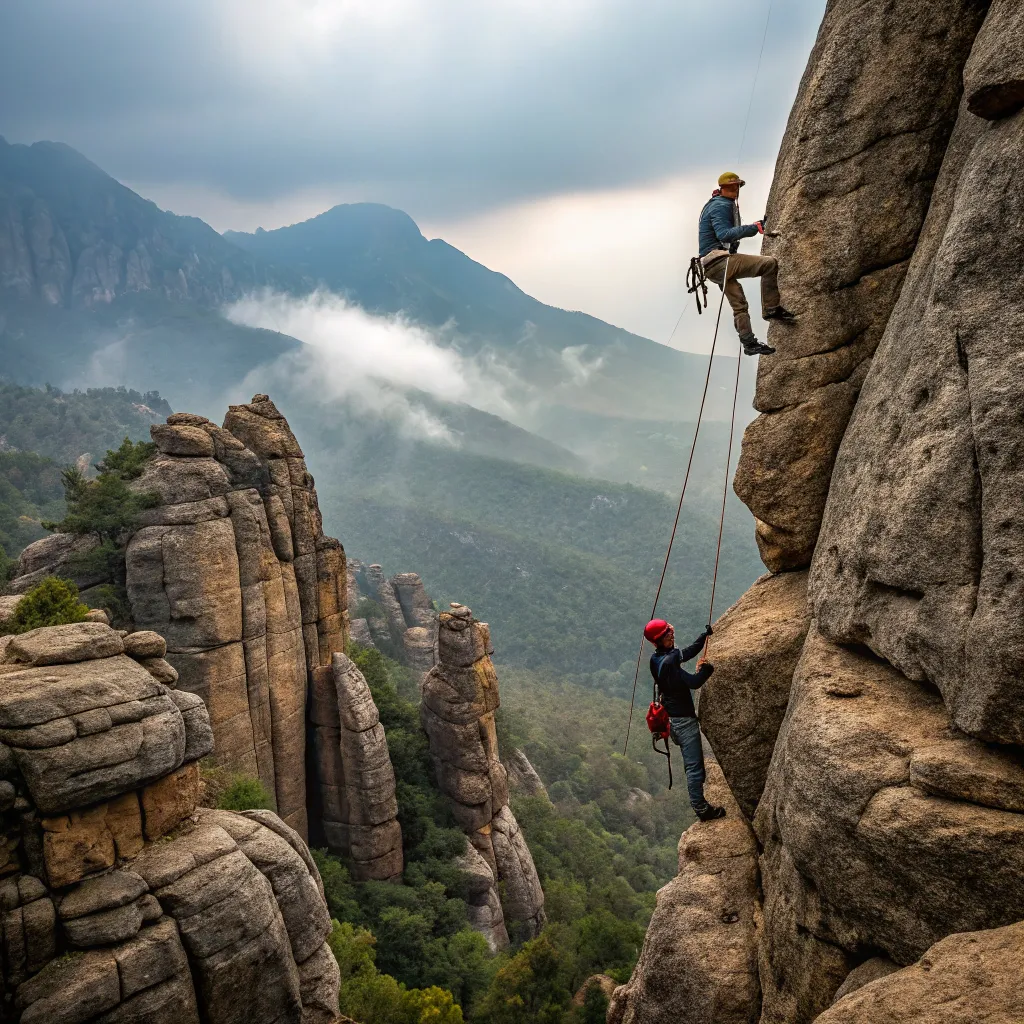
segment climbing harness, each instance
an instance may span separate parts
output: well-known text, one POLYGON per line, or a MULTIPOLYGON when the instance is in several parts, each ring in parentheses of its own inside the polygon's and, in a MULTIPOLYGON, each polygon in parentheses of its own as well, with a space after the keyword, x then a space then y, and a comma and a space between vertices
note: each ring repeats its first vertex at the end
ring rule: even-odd
POLYGON ((700 257, 692 257, 687 273, 686 280, 687 293, 695 296, 697 312, 701 314, 708 304, 708 287, 703 263, 700 257))
POLYGON ((671 728, 668 712, 661 703, 656 684, 655 683, 652 702, 648 710, 646 718, 647 724, 652 736, 652 748, 658 753, 666 756, 667 761, 669 784, 668 789, 672 789, 673 780, 671 758, 671 753, 669 741, 671 728), (659 740, 664 742, 664 751, 658 747, 659 740))

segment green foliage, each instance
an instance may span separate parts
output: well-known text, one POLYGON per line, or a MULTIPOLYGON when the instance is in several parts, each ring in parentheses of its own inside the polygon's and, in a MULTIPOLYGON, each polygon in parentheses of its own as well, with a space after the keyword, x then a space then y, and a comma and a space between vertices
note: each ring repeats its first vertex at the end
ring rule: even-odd
MULTIPOLYGON (((311 470, 316 476, 326 530, 340 530, 349 549, 375 553, 390 573, 415 565, 431 595, 443 604, 456 599, 486 615, 501 663, 557 672, 586 686, 621 696, 630 693, 638 639, 649 612, 675 510, 675 499, 660 492, 576 476, 453 449, 406 443, 373 433, 362 439, 345 434, 325 450, 307 448, 311 470)), ((706 624, 718 529, 722 474, 720 463, 713 474, 692 481, 660 607, 683 634, 697 635, 706 624)), ((716 605, 722 611, 762 572, 746 510, 734 498, 729 502, 716 605)))
POLYGON ((585 992, 583 1006, 578 1016, 580 1024, 605 1024, 609 1005, 609 999, 598 985, 590 985, 585 992))
POLYGON ((0 434, 6 446, 24 453, 35 452, 60 464, 73 464, 81 458, 115 447, 125 435, 137 439, 148 437, 149 426, 170 414, 172 410, 157 392, 140 392, 123 388, 98 388, 65 393, 48 385, 41 389, 21 386, 0 381, 0 434))
POLYGON ((156 446, 150 442, 133 442, 126 437, 119 448, 107 452, 105 459, 96 465, 99 475, 90 481, 77 466, 66 468, 62 473, 67 511, 62 520, 45 524, 47 528, 78 535, 94 534, 100 542, 120 545, 135 526, 142 511, 159 504, 159 495, 147 492, 140 492, 131 488, 129 483, 141 475, 145 462, 156 452, 156 446))
POLYGON ((42 627, 79 622, 83 621, 89 608, 78 600, 78 592, 74 583, 55 577, 48 577, 25 593, 5 627, 7 632, 18 634, 42 627))
POLYGON ((560 1024, 570 999, 567 985, 565 956, 548 934, 530 941, 497 972, 487 992, 474 1009, 474 1019, 496 1024, 560 1024))
POLYGON ((240 811, 254 809, 262 809, 275 810, 274 800, 259 779, 240 773, 232 777, 217 799, 217 807, 223 810, 240 811))

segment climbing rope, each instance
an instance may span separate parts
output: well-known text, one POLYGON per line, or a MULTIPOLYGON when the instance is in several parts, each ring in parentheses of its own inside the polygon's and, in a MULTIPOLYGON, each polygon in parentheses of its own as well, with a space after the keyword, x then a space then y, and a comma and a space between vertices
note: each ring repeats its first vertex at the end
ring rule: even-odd
MULTIPOLYGON (((738 395, 742 362, 742 349, 737 355, 737 365, 732 406, 731 421, 727 454, 725 477, 720 515, 719 529, 712 583, 708 620, 709 624, 714 621, 714 606, 724 527, 732 453, 735 430, 738 395)), ((710 641, 707 637, 701 661, 707 658, 710 641)))
MULTIPOLYGON (((650 617, 654 618, 660 598, 676 535, 689 479, 707 397, 725 297, 725 286, 728 280, 729 257, 727 257, 722 282, 722 297, 719 304, 710 356, 693 440, 674 521, 650 617)), ((708 622, 712 622, 721 552, 732 453, 734 438, 742 356, 742 350, 738 353, 723 495, 712 583, 708 622)), ((687 292, 695 297, 699 315, 707 306, 707 283, 703 265, 698 257, 691 260, 686 279, 687 292)), ((738 155, 742 157, 775 0, 770 0, 741 137, 738 155)), ((640 669, 642 662, 645 640, 641 639, 636 663, 629 716, 623 754, 627 753, 640 669)), ((689 305, 689 299, 672 332, 673 338, 689 305)), ((706 640, 701 660, 707 657, 708 645, 706 640)))
MULTIPOLYGON (((679 500, 655 596, 649 619, 654 618, 660 598, 670 560, 693 463, 695 451, 707 398, 724 303, 729 261, 732 257, 727 255, 723 282, 722 295, 719 305, 711 349, 694 436, 690 451, 679 500)), ((623 754, 627 752, 640 669, 642 662, 645 641, 641 639, 638 653, 632 690, 631 703, 623 754)), ((735 425, 735 400, 733 414, 733 430, 735 425)), ((730 435, 730 453, 733 440, 730 435)), ((721 529, 719 539, 719 549, 721 542, 721 529)))

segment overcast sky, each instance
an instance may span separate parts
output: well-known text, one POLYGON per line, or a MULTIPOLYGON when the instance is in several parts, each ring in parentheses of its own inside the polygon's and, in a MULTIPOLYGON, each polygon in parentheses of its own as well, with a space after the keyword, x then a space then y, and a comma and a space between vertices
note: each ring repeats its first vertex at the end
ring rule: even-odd
MULTIPOLYGON (((374 200, 407 210, 429 237, 441 236, 546 302, 586 311, 664 343, 686 298, 681 276, 695 243, 694 219, 721 169, 737 169, 750 183, 741 200, 747 221, 762 214, 778 142, 826 0, 285 0, 0 0, 0 133, 13 143, 53 139, 69 143, 133 189, 175 212, 201 216, 219 230, 270 228, 305 219, 339 202, 374 200), (755 90, 753 78, 767 22, 767 41, 755 90)), ((704 325, 690 317, 673 343, 702 350, 704 325)))

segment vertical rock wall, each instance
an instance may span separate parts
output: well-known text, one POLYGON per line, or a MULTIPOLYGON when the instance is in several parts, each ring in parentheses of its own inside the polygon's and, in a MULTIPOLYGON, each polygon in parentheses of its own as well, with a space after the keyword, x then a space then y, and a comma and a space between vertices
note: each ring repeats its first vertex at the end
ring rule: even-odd
MULTIPOLYGON (((757 959, 760 992, 747 994, 744 1012, 765 1024, 872 1021, 939 1023, 1020 1019, 1024 908, 1024 741, 1020 450, 1024 439, 1021 345, 1024 322, 1024 211, 1019 184, 1024 158, 1024 59, 1020 4, 831 1, 787 131, 769 211, 788 298, 802 315, 799 326, 772 328, 779 355, 760 364, 757 404, 763 415, 748 430, 735 487, 757 516, 761 553, 772 570, 811 568, 760 581, 721 621, 710 649, 717 671, 700 702, 701 721, 756 836, 760 894, 756 934, 731 933, 757 959)), ((629 1020, 727 1019, 698 1012, 706 991, 672 1008, 638 972, 622 999, 629 1020)), ((672 929, 701 931, 700 899, 693 895, 669 918, 656 913, 641 960, 671 940, 672 929)), ((745 889, 728 881, 736 901, 745 889)))
POLYGON ((763 251, 780 259, 780 284, 786 304, 800 315, 796 325, 772 325, 770 339, 778 355, 760 361, 755 406, 761 414, 747 429, 735 483, 737 493, 757 518, 757 538, 764 563, 773 571, 807 567, 814 549, 835 456, 870 362, 898 296, 928 208, 934 183, 956 118, 963 68, 988 4, 986 0, 904 0, 867 4, 859 0, 830 0, 794 106, 777 163, 767 211, 770 233, 763 251))
MULTIPOLYGON (((439 661, 423 680, 421 712, 440 789, 448 798, 455 817, 505 893, 504 914, 506 921, 520 925, 528 936, 538 933, 544 922, 544 897, 531 854, 508 803, 507 775, 499 757, 494 715, 500 701, 488 626, 473 619, 470 609, 453 603, 450 611, 440 614, 438 647, 439 661)), ((481 904, 492 899, 489 894, 481 904)))

